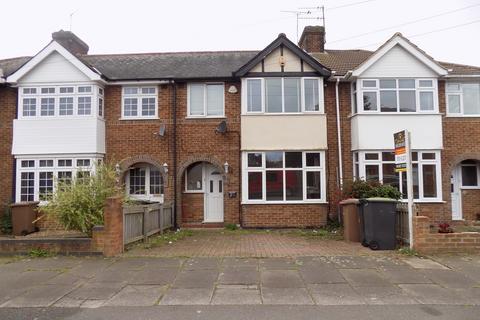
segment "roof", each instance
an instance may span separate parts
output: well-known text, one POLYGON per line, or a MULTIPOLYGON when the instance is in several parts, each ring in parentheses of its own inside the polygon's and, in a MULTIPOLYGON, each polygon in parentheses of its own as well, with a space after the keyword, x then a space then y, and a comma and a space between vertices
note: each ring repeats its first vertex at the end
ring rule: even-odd
MULTIPOLYGON (((78 56, 85 64, 98 70, 106 77, 111 80, 157 79, 166 78, 198 79, 219 78, 230 78, 234 72, 256 57, 261 51, 218 51, 216 52, 182 52, 127 54, 99 55, 82 55, 78 56)), ((322 53, 312 53, 311 56, 318 60, 320 64, 333 71, 338 76, 343 76, 349 71, 354 69, 367 60, 374 52, 366 50, 327 50, 322 53)), ((450 76, 461 75, 480 75, 480 67, 444 62, 437 62, 442 66, 448 69, 450 76)), ((31 59, 31 57, 18 57, 0 61, 0 67, 6 77, 10 75, 31 59)))

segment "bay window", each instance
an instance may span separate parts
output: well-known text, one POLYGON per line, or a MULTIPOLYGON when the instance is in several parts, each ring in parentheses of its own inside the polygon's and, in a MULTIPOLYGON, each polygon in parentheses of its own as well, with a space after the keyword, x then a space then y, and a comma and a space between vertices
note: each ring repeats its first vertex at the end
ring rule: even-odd
POLYGON ((364 79, 358 80, 360 85, 360 96, 363 102, 362 112, 400 113, 405 112, 434 112, 438 110, 437 103, 437 95, 436 80, 432 79, 415 79, 401 78, 399 79, 364 79))
MULTIPOLYGON (((362 151, 353 153, 354 165, 354 178, 369 181, 375 181, 395 187, 402 193, 404 199, 407 199, 407 185, 405 172, 395 172, 395 156, 393 151, 362 151)), ((414 151, 412 154, 412 170, 414 199, 421 201, 441 201, 441 174, 440 155, 439 151, 414 151)))
MULTIPOLYGON (((158 117, 157 87, 152 86, 146 87, 132 87, 128 86, 122 88, 122 119, 154 119, 158 117)), ((101 110, 99 107, 99 114, 103 115, 103 98, 100 96, 101 110)))
POLYGON ((298 77, 284 78, 279 77, 277 78, 249 78, 244 80, 244 84, 245 92, 243 98, 246 113, 269 113, 273 114, 284 113, 319 112, 323 112, 323 78, 302 78, 298 77))
POLYGON ((188 117, 224 117, 224 83, 192 83, 188 85, 188 117))
POLYGON ((248 152, 244 154, 244 202, 259 203, 292 203, 315 202, 325 202, 325 156, 323 151, 268 151, 264 152, 248 152))
POLYGON ((17 159, 17 178, 16 201, 48 201, 53 194, 56 188, 63 185, 70 184, 74 176, 90 174, 95 168, 91 165, 93 161, 100 159, 87 158, 36 158, 32 159, 17 159))
POLYGON ((446 84, 447 106, 447 114, 451 116, 480 116, 480 83, 453 83, 449 82, 446 84))

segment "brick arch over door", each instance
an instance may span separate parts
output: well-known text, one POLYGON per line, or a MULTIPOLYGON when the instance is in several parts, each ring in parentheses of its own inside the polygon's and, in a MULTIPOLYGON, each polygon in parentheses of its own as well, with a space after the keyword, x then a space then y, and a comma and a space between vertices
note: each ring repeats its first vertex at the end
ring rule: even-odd
POLYGON ((149 164, 158 168, 163 178, 164 188, 167 187, 168 182, 168 178, 162 163, 153 157, 148 155, 138 155, 121 160, 118 164, 120 171, 120 176, 122 181, 124 180, 125 174, 130 167, 136 164, 145 163, 149 164))
POLYGON ((219 170, 222 175, 225 185, 226 183, 226 175, 223 164, 221 161, 214 156, 210 155, 203 154, 201 155, 196 155, 190 156, 186 159, 178 166, 177 175, 177 192, 176 197, 177 201, 176 206, 176 213, 177 223, 180 223, 182 218, 182 194, 184 190, 184 181, 182 178, 187 168, 191 165, 198 162, 204 162, 209 163, 215 166, 219 170))
POLYGON ((457 155, 448 161, 448 169, 446 173, 448 180, 450 176, 453 169, 459 164, 463 161, 468 160, 475 160, 480 161, 480 153, 466 153, 458 155, 457 155))

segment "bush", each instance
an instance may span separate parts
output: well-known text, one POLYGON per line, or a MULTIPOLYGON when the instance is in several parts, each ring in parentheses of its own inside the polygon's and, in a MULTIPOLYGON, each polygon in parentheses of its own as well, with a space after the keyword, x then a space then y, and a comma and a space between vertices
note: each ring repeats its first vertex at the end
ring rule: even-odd
POLYGON ((372 198, 376 197, 396 199, 397 200, 401 199, 402 195, 399 190, 394 187, 390 185, 385 185, 378 183, 380 182, 373 181, 355 180, 349 184, 344 186, 343 197, 346 198, 354 198, 358 199, 367 198, 372 198))
POLYGON ((105 200, 109 197, 119 194, 121 189, 117 182, 117 173, 114 166, 107 164, 101 164, 96 167, 95 174, 87 175, 80 173, 81 178, 77 178, 70 182, 56 181, 57 187, 55 192, 47 204, 39 208, 40 213, 51 215, 65 227, 65 229, 79 231, 90 235, 94 226, 103 224, 103 212, 105 200))
POLYGON ((11 234, 12 232, 12 217, 11 208, 7 205, 6 205, 3 213, 0 217, 0 233, 3 234, 11 234))

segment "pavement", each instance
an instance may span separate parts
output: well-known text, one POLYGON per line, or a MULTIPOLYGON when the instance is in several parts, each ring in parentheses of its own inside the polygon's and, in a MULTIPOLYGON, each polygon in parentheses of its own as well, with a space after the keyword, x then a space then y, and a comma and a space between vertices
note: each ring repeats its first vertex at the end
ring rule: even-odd
POLYGON ((306 312, 314 312, 316 307, 346 307, 354 313, 355 308, 382 306, 387 309, 396 306, 410 306, 405 310, 416 310, 421 313, 439 314, 434 309, 455 310, 459 308, 465 312, 478 315, 480 303, 480 256, 450 256, 423 258, 392 255, 377 255, 373 256, 320 256, 272 258, 197 257, 191 258, 173 258, 123 257, 112 259, 97 257, 76 257, 62 256, 47 258, 24 259, 0 262, 0 319, 6 319, 10 313, 34 313, 36 309, 51 313, 66 314, 68 309, 81 319, 90 314, 86 309, 111 310, 108 308, 132 308, 136 310, 148 310, 152 307, 168 310, 173 306, 181 306, 183 310, 226 310, 243 306, 243 310, 272 310, 273 306, 294 308, 305 307, 306 312), (201 309, 184 309, 193 306, 201 309), (436 306, 433 310, 427 306, 436 306))

